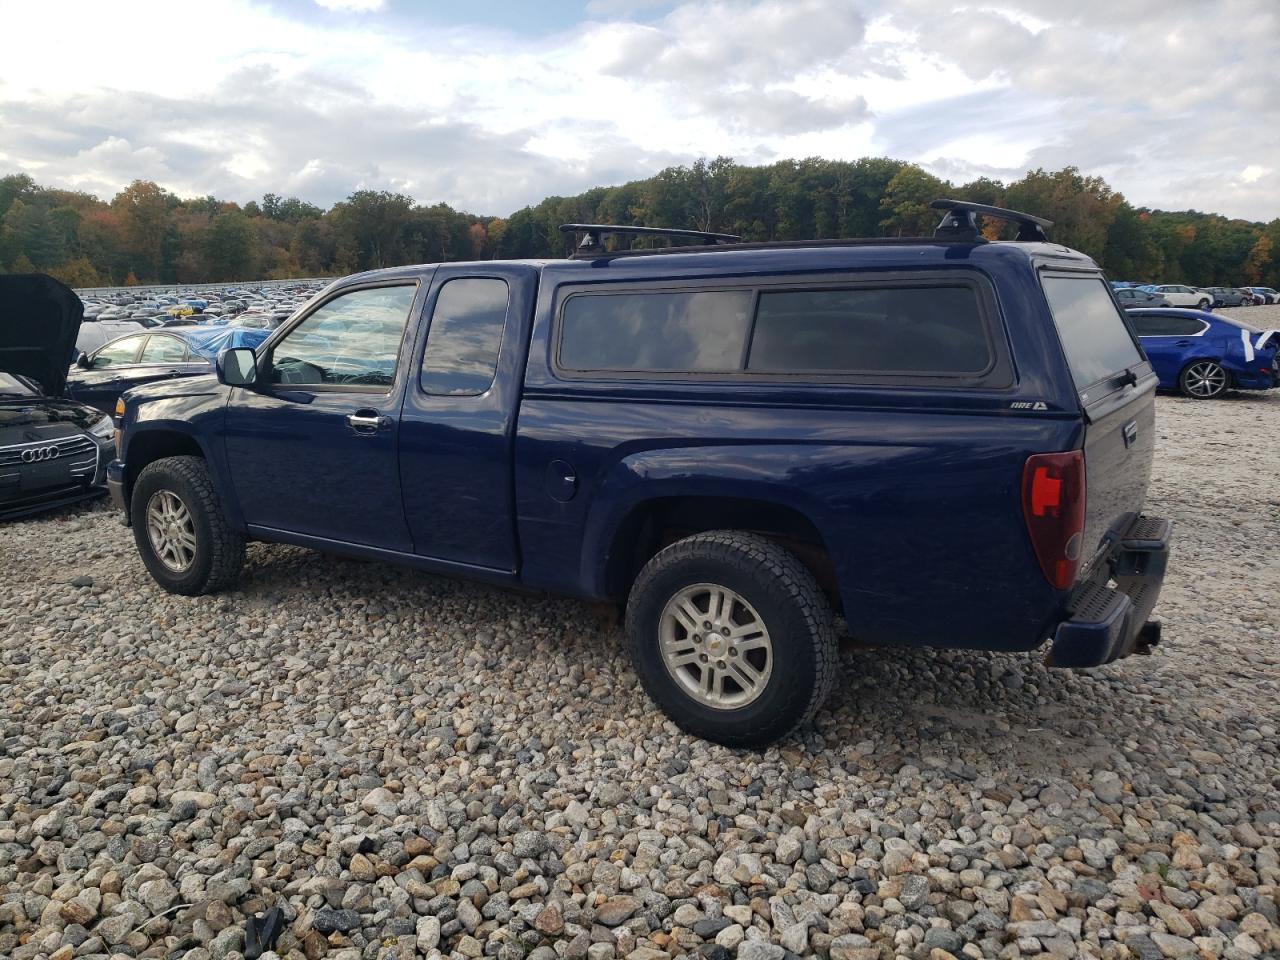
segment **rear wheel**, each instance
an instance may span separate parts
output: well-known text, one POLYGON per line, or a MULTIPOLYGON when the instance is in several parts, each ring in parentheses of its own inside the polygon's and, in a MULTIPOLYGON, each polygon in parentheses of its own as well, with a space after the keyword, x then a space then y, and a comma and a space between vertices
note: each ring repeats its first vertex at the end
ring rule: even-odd
POLYGON ((130 512, 136 544, 140 555, 151 576, 168 592, 185 595, 210 593, 232 585, 238 577, 245 554, 245 539, 228 524, 221 511, 218 497, 204 459, 191 456, 176 456, 155 461, 142 470, 134 486, 130 512))
POLYGON ((830 608, 812 575, 793 554, 761 536, 733 531, 716 531, 692 536, 661 551, 643 568, 632 589, 627 608, 627 641, 631 659, 646 691, 677 724, 692 734, 734 747, 760 747, 772 743, 811 719, 830 691, 835 672, 836 644, 830 608))
POLYGON ((1218 362, 1210 360, 1197 360, 1187 365, 1179 375, 1179 390, 1185 396, 1195 399, 1210 399, 1218 397, 1228 389, 1230 380, 1229 376, 1225 370, 1218 362))

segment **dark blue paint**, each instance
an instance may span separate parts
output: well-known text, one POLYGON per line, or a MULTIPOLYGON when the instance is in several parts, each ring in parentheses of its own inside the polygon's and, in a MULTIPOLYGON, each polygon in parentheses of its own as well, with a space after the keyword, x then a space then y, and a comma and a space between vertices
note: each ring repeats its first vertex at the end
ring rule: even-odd
MULTIPOLYGON (((728 497, 801 516, 818 531, 835 567, 838 595, 857 636, 874 642, 1026 650, 1042 642, 1064 617, 1067 594, 1046 584, 1027 537, 1020 504, 1021 471, 1030 454, 1084 448, 1089 466, 1087 555, 1140 511, 1151 463, 1154 378, 1144 363, 1136 369, 1138 382, 1084 408, 1076 391, 1035 268, 1098 271, 1088 258, 1051 244, 919 244, 723 250, 581 261, 482 263, 398 268, 345 278, 316 299, 368 282, 407 278, 419 285, 392 389, 381 394, 273 388, 231 389, 204 378, 185 387, 154 385, 130 393, 125 418, 125 463, 113 471, 126 495, 138 467, 129 452, 168 432, 195 436, 208 457, 229 518, 253 536, 587 597, 619 599, 608 574, 629 519, 657 498, 728 497), (995 312, 1008 386, 962 387, 714 379, 563 379, 552 368, 553 315, 568 290, 620 282, 836 277, 949 270, 983 285, 995 312), (420 389, 418 376, 434 301, 444 283, 458 277, 501 277, 512 292, 494 386, 477 397, 430 396, 420 389), (357 435, 344 420, 359 409, 389 420, 374 436, 357 435)), ((258 352, 264 358, 284 326, 258 352)))

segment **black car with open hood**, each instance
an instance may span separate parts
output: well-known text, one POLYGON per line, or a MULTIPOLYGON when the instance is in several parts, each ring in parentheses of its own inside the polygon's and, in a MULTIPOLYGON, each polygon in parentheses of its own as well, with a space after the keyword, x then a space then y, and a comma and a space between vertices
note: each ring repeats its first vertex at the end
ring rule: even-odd
POLYGON ((103 494, 104 471, 111 454, 113 423, 102 412, 62 396, 78 330, 83 316, 83 305, 73 291, 51 277, 36 274, 0 276, 0 519, 12 518, 103 494))

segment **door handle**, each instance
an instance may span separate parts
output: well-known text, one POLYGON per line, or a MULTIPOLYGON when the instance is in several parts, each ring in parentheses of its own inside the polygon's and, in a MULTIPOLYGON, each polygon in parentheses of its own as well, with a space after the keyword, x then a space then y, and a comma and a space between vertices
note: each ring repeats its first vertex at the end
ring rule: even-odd
POLYGON ((391 418, 377 414, 375 411, 366 411, 362 410, 348 415, 346 419, 348 423, 355 432, 364 435, 376 433, 380 428, 387 426, 391 423, 391 418))
POLYGON ((1188 340, 1179 340, 1174 344, 1180 347, 1187 347, 1191 346, 1191 342, 1188 340))

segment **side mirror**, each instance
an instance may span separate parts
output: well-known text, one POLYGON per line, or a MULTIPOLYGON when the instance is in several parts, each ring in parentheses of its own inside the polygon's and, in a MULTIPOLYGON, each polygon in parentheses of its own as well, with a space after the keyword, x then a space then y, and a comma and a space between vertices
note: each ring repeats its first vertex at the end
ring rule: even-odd
POLYGON ((257 377, 257 360, 254 350, 247 348, 235 348, 222 351, 218 356, 216 363, 216 374, 219 382, 230 386, 247 387, 255 384, 257 377))
POLYGON ((81 369, 91 369, 93 364, 93 363, 88 354, 81 352, 76 359, 76 366, 81 369))

